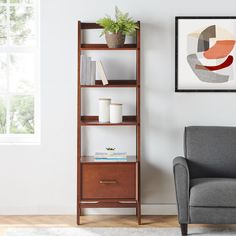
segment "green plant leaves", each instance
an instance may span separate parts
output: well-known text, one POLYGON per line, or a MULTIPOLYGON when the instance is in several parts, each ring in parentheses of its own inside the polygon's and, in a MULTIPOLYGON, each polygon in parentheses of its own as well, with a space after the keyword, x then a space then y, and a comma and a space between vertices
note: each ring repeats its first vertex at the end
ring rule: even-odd
POLYGON ((109 16, 107 16, 98 20, 97 23, 104 28, 101 34, 102 35, 106 33, 107 32, 116 33, 120 32, 125 35, 130 35, 134 34, 138 27, 137 23, 130 17, 128 13, 124 13, 119 10, 118 7, 115 7, 115 20, 114 20, 109 16))

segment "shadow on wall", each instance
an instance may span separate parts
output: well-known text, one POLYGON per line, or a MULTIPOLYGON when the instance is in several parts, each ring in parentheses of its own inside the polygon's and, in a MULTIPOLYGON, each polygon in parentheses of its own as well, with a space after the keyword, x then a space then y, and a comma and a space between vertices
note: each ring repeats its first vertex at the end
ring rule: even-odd
MULTIPOLYGON (((182 153, 182 136, 179 138, 180 131, 176 124, 175 117, 175 103, 173 94, 174 92, 174 69, 168 73, 173 73, 171 84, 170 79, 161 77, 161 71, 164 63, 162 57, 165 54, 166 48, 170 47, 171 41, 166 41, 167 33, 168 33, 165 27, 159 22, 156 24, 150 23, 142 23, 142 27, 141 70, 141 111, 142 117, 141 121, 142 133, 142 179, 142 203, 173 203, 175 198, 174 191, 174 184, 172 170, 172 161, 177 153, 182 153)), ((173 62, 166 62, 169 64, 174 63, 174 59, 173 62)), ((171 53, 170 49, 167 53, 171 53)))
POLYGON ((141 197, 142 203, 151 203, 147 200, 149 199, 152 200, 152 204, 154 201, 155 203, 158 202, 158 198, 156 198, 159 186, 161 185, 160 180, 164 178, 159 176, 161 176, 165 174, 157 165, 154 165, 147 161, 148 160, 144 160, 142 161, 141 180, 141 185, 142 193, 141 197))
MULTIPOLYGON (((148 53, 149 51, 153 51, 153 50, 158 52, 163 51, 163 43, 165 46, 164 40, 163 40, 166 33, 166 29, 161 22, 153 23, 142 23, 141 21, 141 46, 145 51, 145 53, 148 53)), ((144 59, 143 56, 142 59, 144 59)), ((144 61, 146 60, 141 60, 144 61)))

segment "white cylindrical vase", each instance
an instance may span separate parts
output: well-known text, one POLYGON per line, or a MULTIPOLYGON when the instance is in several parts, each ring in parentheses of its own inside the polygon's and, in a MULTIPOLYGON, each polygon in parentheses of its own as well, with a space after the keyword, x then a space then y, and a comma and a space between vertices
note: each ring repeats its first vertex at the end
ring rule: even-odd
POLYGON ((111 99, 109 98, 100 98, 99 101, 99 122, 102 123, 106 123, 110 122, 110 109, 111 99))
POLYGON ((122 123, 122 104, 112 103, 110 105, 110 123, 122 123))

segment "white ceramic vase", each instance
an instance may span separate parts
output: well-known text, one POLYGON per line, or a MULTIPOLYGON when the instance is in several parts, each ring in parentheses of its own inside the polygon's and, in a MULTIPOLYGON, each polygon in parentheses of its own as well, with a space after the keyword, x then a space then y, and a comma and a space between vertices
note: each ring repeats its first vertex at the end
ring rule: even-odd
POLYGON ((110 123, 122 123, 122 104, 115 103, 111 103, 110 106, 110 123))
POLYGON ((99 122, 102 123, 106 123, 110 122, 110 109, 111 99, 109 98, 100 98, 99 101, 99 122))

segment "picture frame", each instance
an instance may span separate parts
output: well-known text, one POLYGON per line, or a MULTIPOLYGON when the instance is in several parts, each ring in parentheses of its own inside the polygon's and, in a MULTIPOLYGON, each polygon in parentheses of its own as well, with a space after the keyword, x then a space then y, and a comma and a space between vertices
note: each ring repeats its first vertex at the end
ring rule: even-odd
POLYGON ((236 92, 236 16, 176 16, 175 19, 175 92, 236 92))

